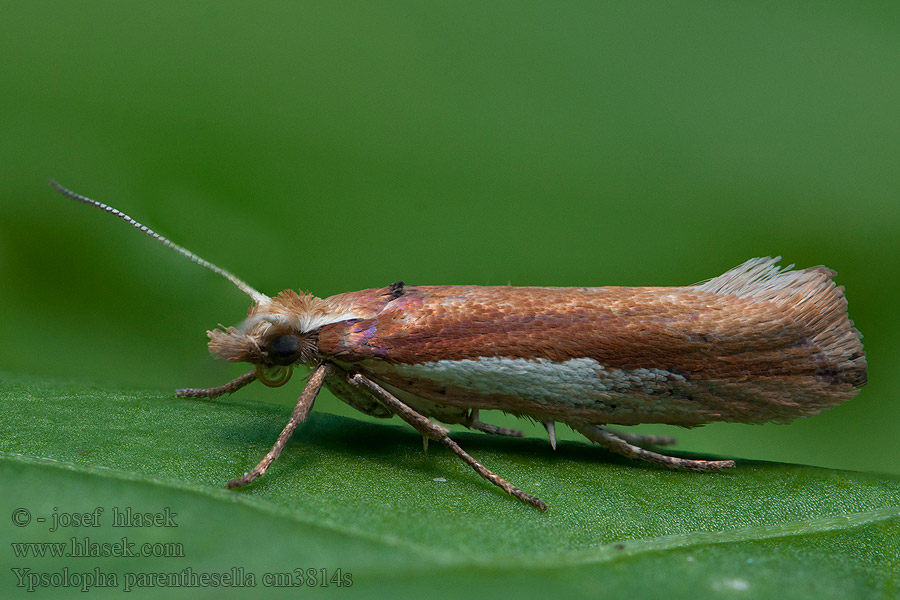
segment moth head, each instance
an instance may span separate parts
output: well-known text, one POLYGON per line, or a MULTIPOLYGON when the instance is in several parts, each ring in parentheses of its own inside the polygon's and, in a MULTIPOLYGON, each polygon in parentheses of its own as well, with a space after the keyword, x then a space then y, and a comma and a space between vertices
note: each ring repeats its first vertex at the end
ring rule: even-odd
POLYGON ((292 290, 286 290, 267 301, 252 305, 244 322, 235 327, 227 327, 208 331, 210 352, 218 358, 234 362, 247 362, 257 366, 257 378, 269 386, 283 385, 289 378, 293 366, 300 364, 312 365, 317 363, 317 349, 318 333, 321 327, 347 317, 324 300, 310 294, 298 293, 292 290))

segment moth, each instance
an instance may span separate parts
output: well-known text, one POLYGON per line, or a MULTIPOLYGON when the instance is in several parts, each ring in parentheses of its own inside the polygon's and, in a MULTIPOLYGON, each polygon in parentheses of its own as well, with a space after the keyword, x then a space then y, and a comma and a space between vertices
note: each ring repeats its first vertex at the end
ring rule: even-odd
POLYGON ((398 416, 428 440, 441 442, 485 479, 519 500, 545 511, 548 505, 485 468, 448 436, 448 423, 495 435, 520 437, 522 432, 481 421, 480 410, 498 410, 545 424, 551 447, 556 448, 555 423, 563 423, 612 452, 671 468, 710 472, 734 466, 733 460, 697 460, 665 455, 650 448, 675 443, 672 438, 617 432, 607 426, 658 423, 693 427, 716 421, 748 423, 787 422, 822 411, 854 397, 867 380, 866 359, 859 333, 848 318, 844 290, 833 282, 834 272, 821 266, 797 270, 778 267, 779 258, 755 258, 703 283, 679 287, 606 287, 412 286, 400 283, 322 298, 288 288, 272 298, 106 204, 84 197, 51 181, 50 185, 65 196, 110 213, 191 260, 227 278, 253 300, 246 319, 238 325, 208 331, 210 353, 223 360, 253 364, 251 371, 217 388, 176 390, 177 397, 215 398, 257 381, 271 387, 286 385, 295 367, 306 366, 312 370, 289 421, 268 454, 250 471, 226 484, 229 489, 245 486, 262 476, 281 452, 297 426, 306 419, 322 386, 363 414, 385 418, 398 416))

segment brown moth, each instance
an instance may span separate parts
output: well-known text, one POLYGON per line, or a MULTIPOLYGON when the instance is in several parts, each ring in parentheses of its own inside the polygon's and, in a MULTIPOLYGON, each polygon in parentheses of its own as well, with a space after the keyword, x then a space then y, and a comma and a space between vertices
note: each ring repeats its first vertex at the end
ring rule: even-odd
POLYGON ((556 287, 409 286, 402 283, 323 298, 287 289, 272 298, 109 206, 49 182, 61 194, 113 214, 181 254, 229 279, 253 300, 246 319, 239 326, 208 331, 210 352, 219 358, 253 364, 252 371, 218 388, 177 390, 177 396, 214 398, 237 390, 257 380, 272 387, 286 384, 295 366, 306 365, 313 370, 290 419, 273 448, 254 469, 227 484, 229 488, 243 487, 262 475, 281 452, 297 425, 305 420, 322 385, 356 410, 377 417, 399 416, 429 440, 440 441, 484 478, 515 497, 544 511, 548 506, 487 469, 450 439, 445 424, 458 424, 493 435, 520 436, 521 432, 480 421, 480 409, 495 409, 544 423, 555 449, 555 422, 562 422, 613 452, 668 467, 704 471, 733 467, 732 460, 695 460, 664 455, 644 447, 675 443, 671 438, 614 432, 606 426, 660 423, 692 427, 715 421, 750 423, 785 422, 820 412, 854 397, 866 381, 866 359, 859 334, 848 317, 843 289, 833 283, 834 272, 822 266, 798 270, 776 266, 780 258, 755 258, 701 284, 679 287, 556 287))

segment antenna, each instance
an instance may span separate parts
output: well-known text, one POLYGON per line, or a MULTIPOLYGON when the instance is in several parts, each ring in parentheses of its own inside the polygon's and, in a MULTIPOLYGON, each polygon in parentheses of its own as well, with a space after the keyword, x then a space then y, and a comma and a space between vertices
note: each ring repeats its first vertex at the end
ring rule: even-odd
POLYGON ((81 195, 68 189, 51 179, 49 185, 63 195, 71 199, 97 208, 115 216, 159 242, 196 263, 226 278, 254 300, 258 304, 270 302, 270 298, 255 289, 231 273, 209 262, 183 247, 143 225, 126 214, 108 205, 81 195))

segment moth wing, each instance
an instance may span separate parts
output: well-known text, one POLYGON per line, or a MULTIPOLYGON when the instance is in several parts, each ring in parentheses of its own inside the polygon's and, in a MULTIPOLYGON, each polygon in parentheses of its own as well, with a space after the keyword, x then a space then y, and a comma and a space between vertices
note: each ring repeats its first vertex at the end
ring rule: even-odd
POLYGON ((847 317, 843 292, 831 279, 832 273, 822 268, 794 271, 778 269, 774 259, 754 259, 702 285, 679 287, 532 288, 528 287, 408 287, 370 317, 331 324, 320 329, 317 348, 322 356, 346 367, 366 372, 376 380, 434 403, 501 409, 538 418, 553 417, 552 410, 569 410, 574 403, 588 407, 597 419, 626 424, 641 422, 703 423, 711 420, 782 421, 817 412, 852 397, 865 380, 865 360, 858 334, 847 317))

